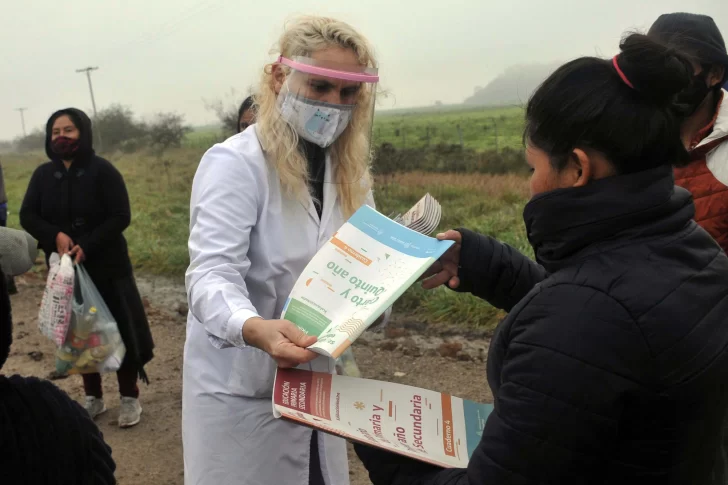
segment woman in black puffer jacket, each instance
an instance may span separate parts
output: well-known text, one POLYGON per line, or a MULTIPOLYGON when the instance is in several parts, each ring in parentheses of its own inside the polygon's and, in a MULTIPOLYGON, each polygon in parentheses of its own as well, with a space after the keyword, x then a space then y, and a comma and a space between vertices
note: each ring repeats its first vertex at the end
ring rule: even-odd
POLYGON ((495 333, 489 352, 487 375, 496 403, 467 469, 444 470, 363 446, 355 446, 374 484, 466 485, 595 484, 646 484, 703 485, 722 482, 720 462, 721 426, 728 407, 728 258, 708 234, 692 221, 694 209, 690 193, 673 185, 671 165, 688 159, 678 131, 684 107, 678 93, 694 82, 691 61, 636 33, 623 41, 621 54, 613 59, 580 58, 561 67, 533 94, 526 111, 526 158, 533 171, 531 182, 532 199, 523 211, 528 237, 535 251, 536 263, 502 242, 462 229, 439 236, 458 242, 432 270, 426 288, 446 284, 457 291, 470 292, 509 312, 495 333))

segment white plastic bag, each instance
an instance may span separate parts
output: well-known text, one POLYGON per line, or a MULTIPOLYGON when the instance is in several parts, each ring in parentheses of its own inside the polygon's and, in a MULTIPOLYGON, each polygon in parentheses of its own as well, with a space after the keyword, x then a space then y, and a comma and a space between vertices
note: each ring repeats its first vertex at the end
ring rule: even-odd
POLYGON ((76 282, 73 303, 73 309, 71 323, 66 339, 56 351, 56 370, 60 375, 70 374, 101 373, 114 372, 118 370, 124 358, 126 349, 124 345, 115 320, 87 272, 82 265, 76 265, 76 282))
POLYGON ((53 253, 49 260, 49 272, 39 312, 38 322, 41 333, 49 338, 58 346, 64 342, 71 319, 75 276, 73 262, 70 256, 65 255, 60 259, 57 253, 53 253))

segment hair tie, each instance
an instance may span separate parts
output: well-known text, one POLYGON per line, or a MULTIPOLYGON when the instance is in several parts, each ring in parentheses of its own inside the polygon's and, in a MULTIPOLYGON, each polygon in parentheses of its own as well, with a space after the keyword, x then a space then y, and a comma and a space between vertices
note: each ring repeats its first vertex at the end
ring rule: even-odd
POLYGON ((633 85, 621 69, 618 64, 618 55, 615 55, 612 60, 612 63, 616 71, 624 83, 628 86, 633 89, 635 89, 633 85))

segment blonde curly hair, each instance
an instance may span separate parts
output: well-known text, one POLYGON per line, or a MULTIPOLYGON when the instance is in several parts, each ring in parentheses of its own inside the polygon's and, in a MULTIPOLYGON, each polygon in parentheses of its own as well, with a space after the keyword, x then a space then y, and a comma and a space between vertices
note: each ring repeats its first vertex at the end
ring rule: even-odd
MULTIPOLYGON (((309 177, 307 161, 299 148, 299 135, 281 116, 278 107, 272 63, 265 67, 255 98, 256 108, 256 129, 267 159, 276 169, 282 186, 287 193, 307 204, 309 192, 308 187, 309 177)), ((370 168, 372 157, 370 140, 373 109, 355 109, 350 123, 336 141, 328 148, 335 171, 333 179, 337 185, 337 190, 344 217, 349 217, 363 204, 372 184, 370 168)), ((360 64, 366 67, 377 67, 373 52, 364 37, 346 23, 330 18, 311 16, 298 18, 286 25, 283 33, 271 54, 278 55, 291 59, 298 56, 309 57, 315 52, 334 47, 350 49, 355 53, 360 64)), ((371 107, 376 90, 373 85, 364 84, 358 93, 357 106, 371 107)), ((287 74, 290 70, 282 66, 287 74)))

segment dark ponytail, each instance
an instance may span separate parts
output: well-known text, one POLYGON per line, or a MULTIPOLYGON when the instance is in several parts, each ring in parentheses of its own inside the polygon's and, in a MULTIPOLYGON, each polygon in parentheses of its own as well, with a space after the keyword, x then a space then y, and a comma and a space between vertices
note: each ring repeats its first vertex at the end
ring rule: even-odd
POLYGON ((644 99, 653 103, 658 107, 665 107, 676 111, 681 114, 684 108, 678 98, 678 94, 690 85, 694 69, 690 61, 675 50, 655 42, 644 35, 632 34, 625 38, 620 45, 621 52, 617 58, 618 65, 639 93, 644 99))
POLYGON ((563 169, 573 148, 592 149, 603 154, 613 165, 618 173, 631 173, 666 165, 683 163, 690 159, 680 137, 680 124, 686 108, 677 95, 691 83, 693 70, 690 61, 676 50, 640 34, 631 34, 623 39, 618 57, 609 60, 587 57, 574 60, 560 67, 542 84, 529 101, 526 112, 526 126, 524 137, 531 145, 546 151, 556 169, 563 169))

